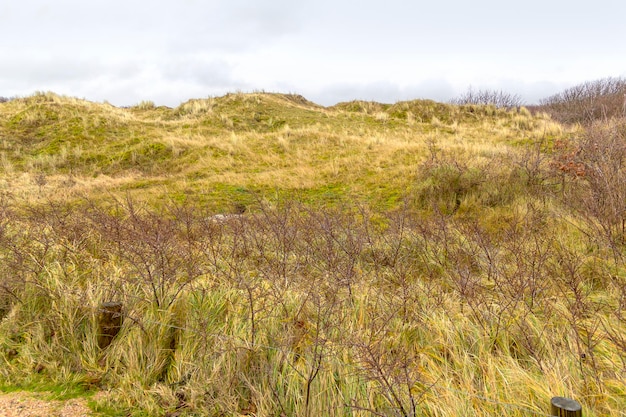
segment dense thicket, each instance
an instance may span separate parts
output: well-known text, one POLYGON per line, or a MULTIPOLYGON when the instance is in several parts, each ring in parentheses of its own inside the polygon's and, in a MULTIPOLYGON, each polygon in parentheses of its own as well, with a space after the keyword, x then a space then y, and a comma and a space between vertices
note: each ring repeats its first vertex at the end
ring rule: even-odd
POLYGON ((626 117, 626 78, 605 78, 594 81, 586 82, 567 89, 540 101, 541 109, 548 112, 554 119, 564 123, 576 123, 589 124, 599 120, 617 117, 626 117))

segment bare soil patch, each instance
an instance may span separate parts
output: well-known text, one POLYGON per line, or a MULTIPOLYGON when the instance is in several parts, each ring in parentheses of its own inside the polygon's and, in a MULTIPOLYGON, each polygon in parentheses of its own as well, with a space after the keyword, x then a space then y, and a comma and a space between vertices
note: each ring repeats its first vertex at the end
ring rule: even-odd
POLYGON ((16 393, 0 394, 0 417, 92 417, 92 411, 88 408, 85 399, 73 399, 64 401, 50 400, 43 399, 43 394, 20 392, 14 392, 16 393))

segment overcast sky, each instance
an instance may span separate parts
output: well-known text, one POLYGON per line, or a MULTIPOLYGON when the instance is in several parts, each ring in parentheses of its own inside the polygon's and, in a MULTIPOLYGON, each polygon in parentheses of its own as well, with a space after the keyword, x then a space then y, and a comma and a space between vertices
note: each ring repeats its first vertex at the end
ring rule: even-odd
POLYGON ((528 104, 580 82, 608 77, 626 76, 626 0, 570 1, 552 0, 402 0, 176 0, 0 0, 0 97, 23 96, 41 90, 120 105, 130 105, 149 99, 160 105, 176 106, 191 98, 204 98, 231 92, 260 90, 300 94, 324 106, 355 99, 389 102, 419 98, 446 101, 472 89, 501 89, 521 96, 528 104))

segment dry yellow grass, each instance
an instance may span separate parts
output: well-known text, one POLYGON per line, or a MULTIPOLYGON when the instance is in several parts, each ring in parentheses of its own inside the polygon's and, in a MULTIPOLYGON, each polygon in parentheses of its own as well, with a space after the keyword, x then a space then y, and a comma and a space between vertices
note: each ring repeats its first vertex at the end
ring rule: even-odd
MULTIPOLYGON (((402 103, 394 106, 356 102, 345 107, 322 108, 297 97, 269 94, 237 94, 203 100, 192 100, 175 109, 140 106, 122 109, 47 93, 2 104, 0 115, 4 121, 0 133, 5 144, 2 154, 3 177, 12 183, 24 173, 48 177, 70 175, 81 185, 80 192, 96 196, 101 192, 102 177, 124 178, 111 182, 108 193, 123 194, 134 188, 127 180, 134 177, 140 195, 157 197, 165 189, 172 196, 194 193, 213 188, 245 188, 262 192, 279 189, 298 190, 315 200, 326 188, 340 183, 349 186, 346 190, 385 205, 397 192, 412 187, 418 166, 434 149, 466 159, 480 158, 487 159, 510 152, 513 143, 561 136, 561 128, 542 115, 538 119, 525 112, 516 113, 492 109, 484 116, 464 112, 460 107, 414 102, 402 103), (429 118, 415 116, 420 111, 445 120, 433 124, 429 118), (373 182, 388 184, 387 191, 371 189, 373 182)), ((44 198, 67 197, 63 182, 51 181, 37 188, 36 196, 44 198)))
POLYGON ((546 414, 549 398, 556 394, 580 399, 588 416, 619 416, 624 407, 624 320, 618 317, 626 268, 601 239, 592 239, 584 216, 567 206, 565 198, 582 180, 563 176, 550 165, 555 141, 578 132, 523 109, 507 111, 490 106, 455 106, 425 101, 385 104, 355 101, 323 109, 298 96, 256 93, 189 101, 173 110, 144 103, 126 110, 45 93, 0 105, 1 174, 0 247, 2 273, 11 278, 5 286, 20 296, 0 298, 0 356, 7 366, 0 369, 3 383, 28 386, 31 377, 107 390, 98 400, 99 407, 141 411, 145 414, 186 413, 190 415, 473 416, 546 414), (113 299, 124 302, 125 318, 119 337, 103 353, 96 346, 98 305, 113 299), (214 213, 235 213, 247 208, 243 215, 213 218, 214 213))

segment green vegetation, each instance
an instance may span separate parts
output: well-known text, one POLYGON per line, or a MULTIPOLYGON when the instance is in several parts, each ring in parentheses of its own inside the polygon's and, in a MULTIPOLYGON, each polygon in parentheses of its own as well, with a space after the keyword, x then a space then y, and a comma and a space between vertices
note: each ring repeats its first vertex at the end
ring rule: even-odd
POLYGON ((324 108, 295 95, 256 93, 189 101, 172 110, 147 101, 126 109, 44 93, 0 103, 0 384, 5 389, 60 389, 68 395, 89 395, 92 408, 107 415, 410 416, 473 416, 546 414, 551 396, 568 396, 582 402, 586 416, 619 416, 626 407, 626 262, 626 122, 618 118, 599 120, 588 126, 559 124, 541 110, 475 103, 445 104, 424 100, 387 104, 354 101, 324 108), (115 301, 123 304, 121 325, 109 345, 102 345, 104 303, 115 301))
POLYGON ((140 201, 157 201, 163 196, 189 195, 208 204, 216 204, 214 210, 226 210, 228 202, 214 200, 214 195, 223 189, 240 188, 254 190, 264 196, 280 191, 300 195, 305 201, 326 203, 329 185, 337 183, 342 190, 339 200, 365 199, 368 203, 389 207, 389 201, 398 201, 398 191, 414 188, 418 168, 433 145, 452 153, 485 153, 504 152, 512 141, 536 141, 548 135, 560 135, 561 128, 550 120, 492 107, 447 105, 428 101, 414 101, 388 105, 355 102, 324 109, 297 96, 274 94, 235 94, 204 100, 192 100, 174 109, 145 105, 125 109, 47 94, 40 94, 2 103, 0 129, 2 170, 6 173, 3 188, 28 198, 45 199, 84 197, 99 199, 104 193, 122 196, 129 192, 140 201))

